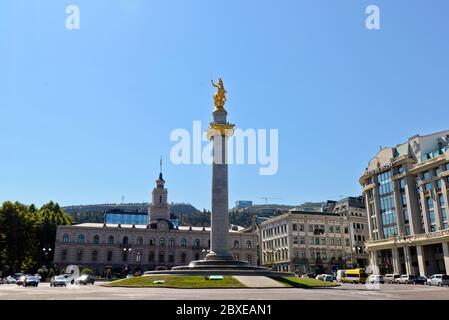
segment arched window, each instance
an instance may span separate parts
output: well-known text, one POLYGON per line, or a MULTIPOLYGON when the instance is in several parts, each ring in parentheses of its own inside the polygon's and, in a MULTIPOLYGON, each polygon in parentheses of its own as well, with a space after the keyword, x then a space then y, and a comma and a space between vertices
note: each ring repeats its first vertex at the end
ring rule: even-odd
POLYGON ((197 252, 195 255, 195 260, 199 260, 199 255, 197 252))
POLYGON ((160 195, 159 198, 159 203, 162 203, 162 195, 160 195))
POLYGON ((100 239, 98 235, 95 235, 93 238, 93 243, 95 244, 99 244, 100 239))
POLYGON ((248 255, 247 258, 247 262, 251 263, 252 262, 252 258, 251 255, 248 255))
POLYGON ((97 261, 98 257, 98 253, 97 251, 93 251, 92 254, 92 261, 95 262, 97 261))
POLYGON ((165 238, 160 238, 160 246, 165 246, 165 238))
POLYGON ((114 238, 111 234, 108 239, 108 244, 114 244, 114 238))
POLYGON ((127 245, 129 241, 128 236, 124 236, 123 238, 123 242, 121 242, 125 245, 127 245))
POLYGON ((236 248, 239 248, 239 241, 237 240, 235 240, 233 245, 235 249, 236 248))
POLYGON ((69 241, 69 235, 68 234, 64 234, 63 237, 63 241, 64 243, 68 243, 69 241))
POLYGON ((181 263, 186 263, 186 253, 182 252, 181 255, 181 263))
POLYGON ((83 234, 80 234, 78 237, 78 243, 84 243, 85 237, 83 234))
POLYGON ((83 251, 80 249, 78 249, 77 252, 77 261, 82 261, 83 255, 83 251))
POLYGON ((143 238, 139 236, 137 239, 137 245, 143 245, 143 238))
POLYGON ((155 244, 155 238, 150 238, 149 240, 149 244, 150 246, 154 246, 155 244))
POLYGON ((107 256, 107 261, 110 262, 112 261, 112 257, 113 255, 112 251, 108 251, 107 256))
POLYGON ((181 247, 186 247, 187 245, 187 240, 184 238, 182 238, 181 241, 181 247))
POLYGON ((200 246, 200 240, 199 239, 195 239, 194 243, 194 247, 197 248, 201 247, 200 246))
POLYGON ((165 262, 165 257, 164 252, 159 252, 159 262, 163 262, 161 263, 165 262))
POLYGON ((168 262, 170 263, 174 263, 175 261, 175 256, 173 252, 170 252, 168 258, 168 262))
POLYGON ((251 241, 248 240, 247 243, 247 248, 250 249, 252 248, 252 244, 251 241))
POLYGON ((174 238, 170 238, 169 241, 169 246, 174 246, 175 244, 175 239, 174 238))
POLYGON ((66 260, 67 255, 67 251, 65 248, 63 251, 62 249, 61 256, 61 260, 64 261, 66 260))
POLYGON ((142 258, 142 255, 141 251, 138 251, 136 255, 136 262, 141 262, 142 258))
POLYGON ((123 250, 122 259, 123 262, 127 262, 128 258, 128 251, 125 250, 124 252, 123 250))
POLYGON ((149 252, 148 261, 150 262, 154 262, 155 256, 154 257, 154 252, 152 251, 149 252))

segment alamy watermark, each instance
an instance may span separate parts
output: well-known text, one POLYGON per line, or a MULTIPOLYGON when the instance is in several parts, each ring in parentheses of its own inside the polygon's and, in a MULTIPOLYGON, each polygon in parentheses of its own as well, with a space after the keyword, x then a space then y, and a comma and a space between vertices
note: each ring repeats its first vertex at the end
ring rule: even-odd
POLYGON ((273 175, 277 173, 278 169, 278 129, 249 129, 243 130, 239 128, 228 130, 227 140, 223 139, 223 133, 219 130, 202 131, 201 121, 193 121, 191 133, 189 130, 180 128, 173 130, 170 135, 170 141, 175 143, 172 147, 170 153, 170 159, 172 163, 176 165, 187 164, 203 164, 222 163, 242 165, 242 164, 259 165, 259 175, 273 175), (226 156, 217 150, 226 150, 226 156), (214 137, 213 140, 208 139, 208 135, 214 137), (222 148, 223 141, 227 141, 225 146, 222 148), (217 151, 213 152, 214 143, 217 151))
POLYGON ((380 30, 380 9, 378 6, 374 5, 370 5, 366 7, 365 12, 368 16, 367 16, 365 21, 365 25, 368 30, 380 30))

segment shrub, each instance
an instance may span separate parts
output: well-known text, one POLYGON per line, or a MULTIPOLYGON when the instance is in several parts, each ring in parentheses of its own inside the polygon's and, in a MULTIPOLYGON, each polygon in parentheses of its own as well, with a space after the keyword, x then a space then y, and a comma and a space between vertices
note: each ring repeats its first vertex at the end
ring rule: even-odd
POLYGON ((81 273, 83 275, 94 275, 93 269, 92 271, 90 268, 84 268, 81 273))

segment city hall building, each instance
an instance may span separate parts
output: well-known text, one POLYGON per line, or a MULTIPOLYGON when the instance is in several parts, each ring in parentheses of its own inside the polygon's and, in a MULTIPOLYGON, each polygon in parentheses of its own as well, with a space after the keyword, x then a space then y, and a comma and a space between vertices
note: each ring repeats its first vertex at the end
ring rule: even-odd
POLYGON ((449 130, 422 136, 417 135, 410 138, 406 142, 393 147, 382 148, 369 162, 368 166, 359 181, 363 188, 370 235, 370 240, 365 244, 370 256, 371 264, 379 267, 381 272, 391 272, 426 275, 437 273, 449 273, 449 240, 448 217, 449 161, 449 130))
MULTIPOLYGON (((167 200, 168 193, 161 172, 152 193, 152 201, 148 215, 148 222, 144 224, 100 223, 85 223, 74 225, 58 226, 56 237, 54 261, 56 267, 63 268, 69 265, 76 265, 83 268, 91 268, 97 274, 102 275, 109 269, 111 273, 126 272, 131 273, 158 270, 170 269, 175 266, 185 265, 194 260, 203 259, 208 252, 210 245, 210 227, 177 226, 170 217, 170 212, 167 200)), ((249 261, 252 265, 257 265, 257 236, 254 225, 248 228, 231 226, 229 230, 230 237, 229 246, 232 253, 237 260, 249 261)))

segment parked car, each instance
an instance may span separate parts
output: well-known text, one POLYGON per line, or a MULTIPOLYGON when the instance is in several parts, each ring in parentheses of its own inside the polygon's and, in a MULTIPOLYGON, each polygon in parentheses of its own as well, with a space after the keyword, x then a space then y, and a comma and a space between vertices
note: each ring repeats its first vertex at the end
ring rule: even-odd
POLYGON ((16 284, 19 286, 23 286, 25 282, 26 277, 27 276, 23 275, 21 276, 16 280, 16 284))
POLYGON ((327 276, 325 274, 321 274, 319 275, 318 275, 314 278, 318 280, 324 281, 324 277, 327 276))
POLYGON ((367 283, 371 283, 372 284, 377 283, 384 284, 385 282, 384 277, 382 275, 372 274, 367 279, 367 283))
POLYGON ((324 275, 323 281, 328 282, 333 282, 334 280, 334 276, 329 274, 325 274, 327 275, 324 275))
POLYGON ((396 274, 387 274, 384 276, 384 280, 386 284, 387 283, 391 284, 396 282, 396 279, 400 277, 402 275, 394 273, 396 274))
POLYGON ((428 279, 424 276, 419 276, 415 277, 415 278, 412 283, 416 285, 417 284, 423 284, 423 285, 427 284, 428 279))
POLYGON ((75 284, 81 284, 88 285, 86 284, 91 283, 93 285, 95 282, 95 278, 93 276, 89 275, 81 275, 81 276, 75 279, 75 284))
POLYGON ((16 280, 17 281, 14 277, 10 276, 9 276, 3 279, 3 281, 4 284, 16 284, 16 280))
POLYGON ((397 278, 395 279, 395 283, 400 284, 412 284, 415 279, 415 276, 413 275, 408 274, 404 274, 397 278))
POLYGON ((446 285, 449 286, 449 275, 441 274, 434 274, 428 279, 427 284, 430 286, 434 285, 438 286, 442 286, 446 285))
POLYGON ((24 277, 26 278, 25 279, 23 285, 24 287, 31 286, 38 287, 39 281, 34 275, 28 275, 24 277))
POLYGON ((12 276, 17 280, 20 280, 18 279, 26 274, 19 272, 21 273, 16 273, 12 276))
POLYGON ((53 276, 50 281, 50 286, 52 287, 62 286, 66 287, 67 283, 67 281, 66 277, 62 275, 57 275, 59 276, 53 276))
POLYGON ((42 278, 39 274, 37 274, 33 275, 37 278, 38 282, 40 282, 42 278))

